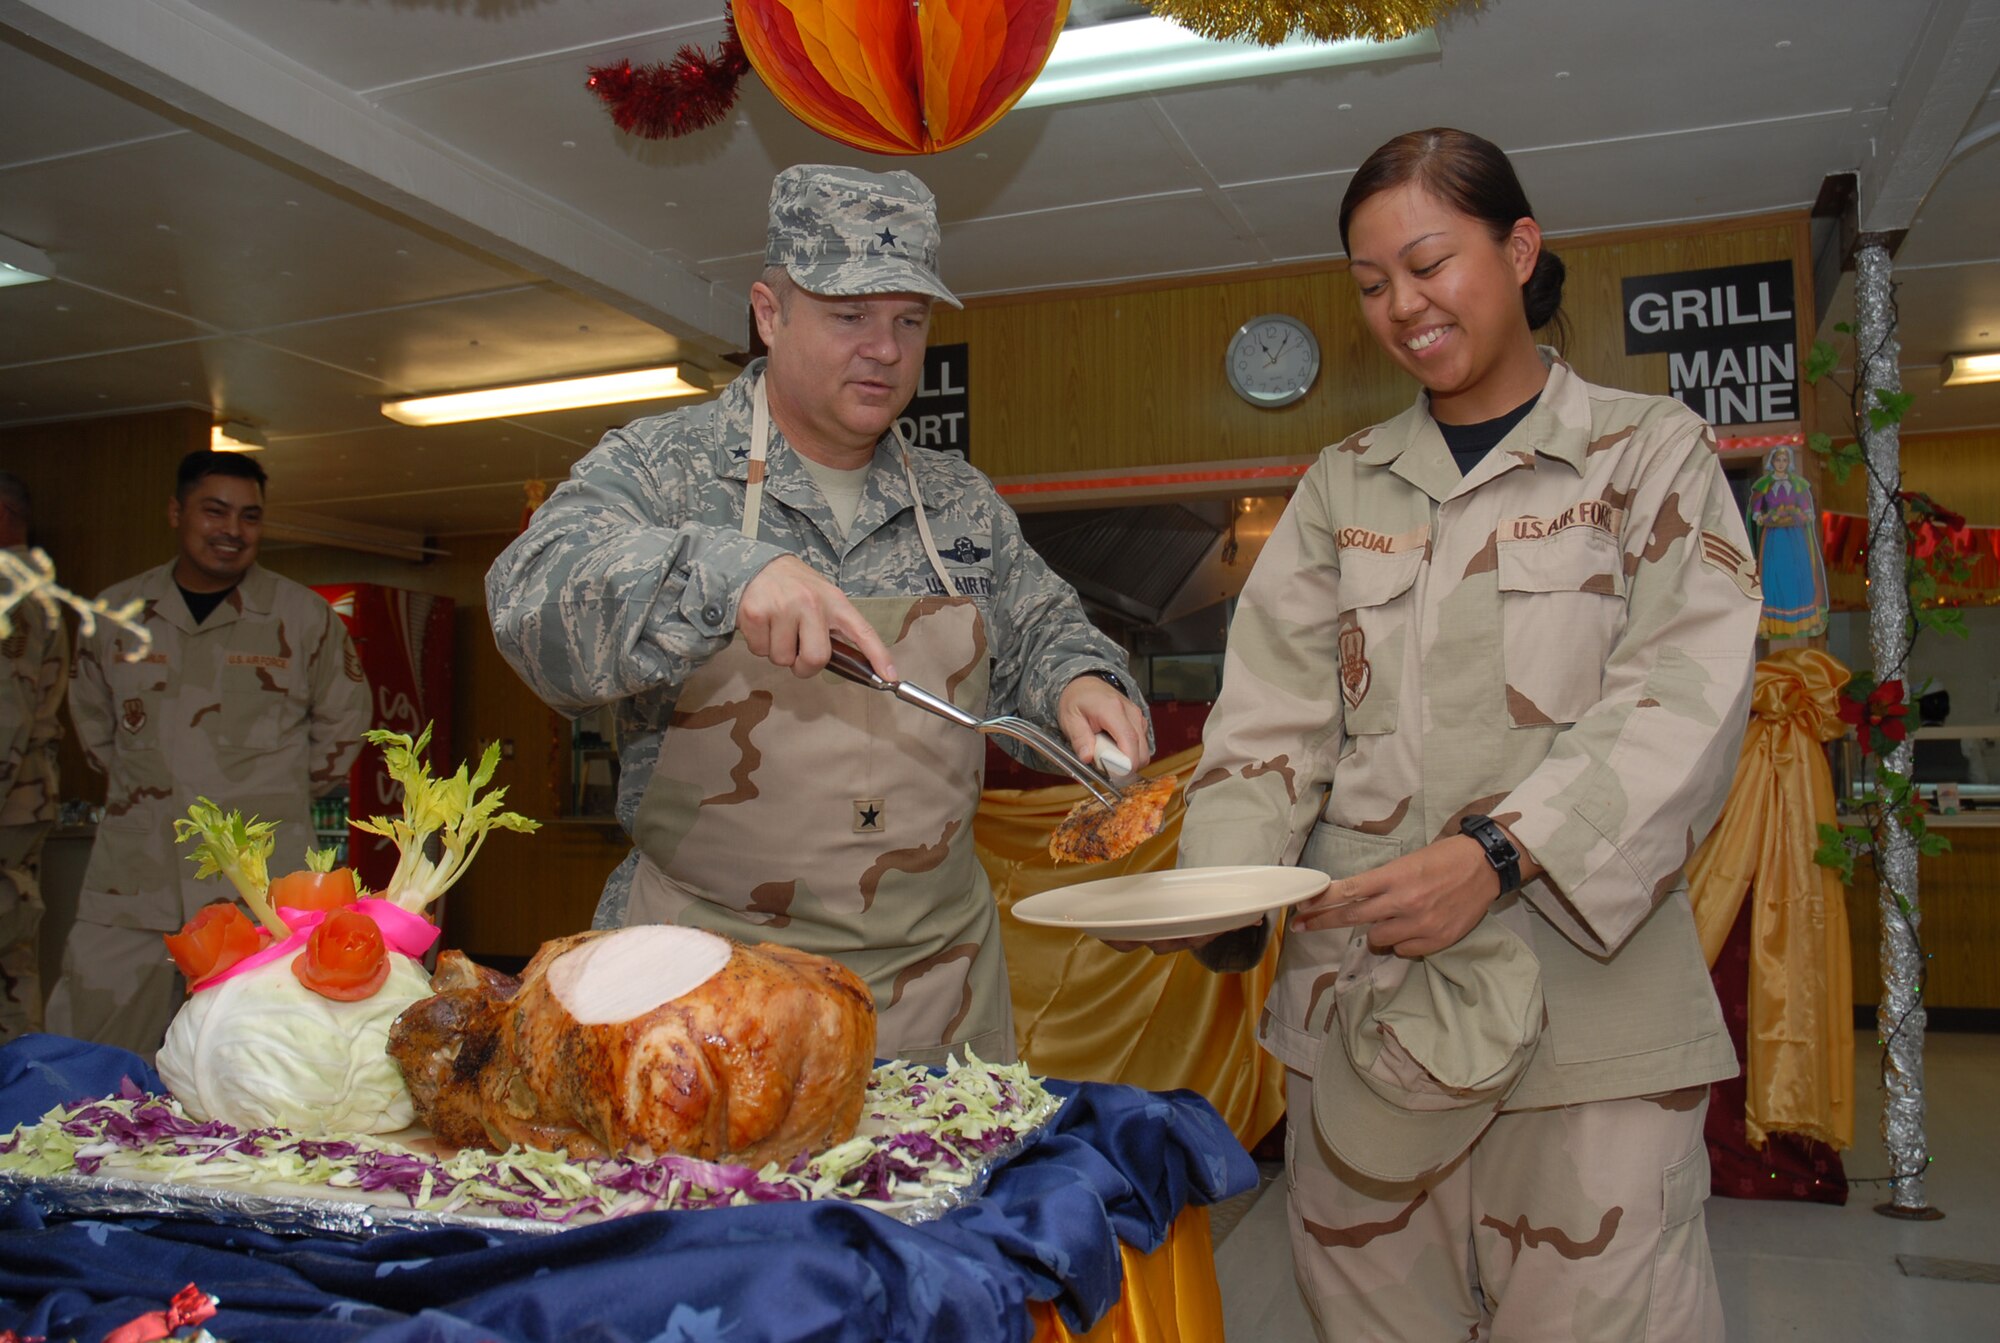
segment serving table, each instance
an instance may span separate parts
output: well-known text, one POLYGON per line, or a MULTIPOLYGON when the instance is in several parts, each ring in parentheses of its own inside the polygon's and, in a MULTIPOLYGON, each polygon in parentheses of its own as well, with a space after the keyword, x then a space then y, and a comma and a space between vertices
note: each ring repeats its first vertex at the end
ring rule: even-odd
MULTIPOLYGON (((994 1172, 982 1196, 931 1221, 910 1225, 853 1204, 828 1201, 643 1214, 545 1236, 458 1229, 385 1233, 366 1240, 269 1234, 240 1227, 146 1217, 53 1220, 29 1193, 0 1203, 0 1330, 92 1343, 193 1283, 222 1303, 206 1328, 224 1343, 543 1343, 872 1343, 963 1340, 967 1343, 1203 1343, 1223 1337, 1205 1206, 1255 1185, 1255 1166, 1209 1104, 1196 1094, 1049 1081, 1065 1102, 1034 1143, 994 1172)), ((164 1089, 144 1061, 124 1051, 45 1035, 0 1046, 0 1136, 62 1104, 114 1092, 127 1075, 143 1088, 164 1089)))

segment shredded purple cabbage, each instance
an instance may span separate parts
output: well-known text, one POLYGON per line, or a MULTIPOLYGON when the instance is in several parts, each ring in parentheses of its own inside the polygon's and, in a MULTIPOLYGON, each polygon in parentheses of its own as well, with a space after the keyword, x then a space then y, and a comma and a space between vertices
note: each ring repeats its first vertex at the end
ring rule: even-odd
POLYGON ((402 1194, 413 1203, 421 1193, 425 1175, 431 1175, 434 1192, 449 1193, 457 1184, 446 1171, 435 1162, 409 1155, 363 1150, 356 1153, 353 1165, 361 1189, 371 1192, 387 1188, 402 1194))
MULTIPOLYGON (((678 1197, 682 1206, 701 1207, 723 1206, 733 1201, 734 1194, 741 1193, 754 1202, 796 1201, 804 1197, 800 1190, 790 1184, 760 1180, 756 1171, 746 1166, 708 1161, 672 1154, 647 1162, 617 1160, 592 1172, 597 1184, 625 1193, 640 1192, 656 1200, 666 1197, 675 1179, 683 1185, 678 1197)), ((803 1157, 794 1167, 802 1168, 803 1157)))
POLYGON ((943 1162, 954 1168, 962 1167, 963 1163, 957 1154, 948 1146, 928 1134, 906 1132, 889 1137, 884 1145, 889 1149, 906 1152, 919 1161, 943 1162))
POLYGON ((983 1155, 990 1153, 1014 1141, 1017 1135, 1015 1129, 1007 1125, 999 1125, 975 1137, 963 1138, 959 1140, 964 1146, 976 1154, 983 1155))
POLYGON ((858 1181, 860 1194, 866 1198, 883 1201, 893 1198, 899 1180, 921 1180, 923 1173, 922 1167, 898 1158, 885 1148, 879 1148, 849 1173, 847 1180, 858 1181))
POLYGON ((336 1162, 352 1158, 361 1149, 352 1142, 332 1140, 300 1139, 296 1144, 296 1152, 307 1161, 323 1158, 336 1162))

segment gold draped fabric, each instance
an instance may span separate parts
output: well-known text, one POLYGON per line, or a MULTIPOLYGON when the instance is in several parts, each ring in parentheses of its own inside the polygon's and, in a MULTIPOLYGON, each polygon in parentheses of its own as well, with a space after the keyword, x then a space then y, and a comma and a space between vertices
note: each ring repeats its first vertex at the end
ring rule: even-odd
POLYGON ((1221 1304, 1213 1257, 1207 1208, 1191 1205, 1173 1222, 1166 1241, 1149 1256, 1122 1244, 1123 1286, 1120 1299, 1090 1331, 1078 1335, 1067 1328, 1052 1303, 1034 1302, 1029 1310, 1035 1329, 1030 1343, 1216 1343, 1224 1337, 1221 1304))
POLYGON ((1252 1146, 1273 1127, 1285 1109, 1283 1068, 1257 1046, 1254 1026, 1275 969, 1278 937, 1256 969, 1241 975, 1215 975, 1186 955, 1156 956, 1143 950, 1119 954, 1090 936, 1020 923, 1007 914, 1016 901, 1039 892, 1087 880, 1174 867, 1186 790, 1200 758, 1197 747, 1148 765, 1146 777, 1177 776, 1180 782, 1161 831, 1124 859, 1101 865, 1054 864, 1048 853, 1049 833, 1085 792, 1075 785, 1029 790, 988 790, 975 818, 975 845, 1000 905, 1019 1052, 1036 1074, 1079 1080, 1124 1083, 1151 1090, 1194 1089, 1211 1102, 1241 1142, 1252 1146))
POLYGON ((1847 731, 1838 716, 1837 693, 1851 675, 1837 659, 1815 649, 1788 649, 1756 664, 1753 715, 1722 816, 1687 868, 1694 911, 1708 963, 1713 966, 1748 895, 1752 902, 1746 1070, 1746 1130, 1751 1145, 1762 1148, 1767 1132, 1792 1131, 1844 1149, 1852 1144, 1854 1107, 1851 964, 1844 891, 1836 875, 1814 863, 1818 824, 1837 820, 1830 768, 1822 745, 1847 731))

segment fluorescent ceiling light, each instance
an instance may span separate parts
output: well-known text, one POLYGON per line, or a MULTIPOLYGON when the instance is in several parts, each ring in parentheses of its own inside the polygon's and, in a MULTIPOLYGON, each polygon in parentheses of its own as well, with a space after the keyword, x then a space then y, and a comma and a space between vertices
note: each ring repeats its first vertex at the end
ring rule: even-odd
POLYGON ((1947 355, 1942 364, 1942 386, 1957 386, 2000 381, 2000 351, 1947 355))
POLYGON ((594 406, 704 394, 712 390, 701 372, 677 364, 615 373, 382 402, 382 414, 405 424, 424 426, 594 406))
POLYGON ((253 427, 240 421, 229 421, 212 426, 210 450, 221 452, 246 452, 263 450, 267 445, 264 435, 253 427))
POLYGON ((54 275, 54 267, 45 253, 13 238, 0 234, 0 287, 33 283, 47 279, 54 275))
POLYGON ((1247 41, 1217 41, 1203 37, 1157 16, 1063 29, 1041 74, 1015 106, 1019 109, 1112 97, 1333 66, 1366 63, 1438 53, 1440 47, 1434 31, 1426 28, 1390 42, 1351 40, 1329 43, 1302 36, 1271 48, 1247 41))

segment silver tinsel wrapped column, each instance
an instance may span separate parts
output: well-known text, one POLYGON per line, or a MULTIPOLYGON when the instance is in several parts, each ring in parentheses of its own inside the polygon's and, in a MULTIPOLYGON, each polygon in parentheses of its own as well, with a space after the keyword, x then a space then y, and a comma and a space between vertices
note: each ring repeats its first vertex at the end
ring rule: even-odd
MULTIPOLYGON (((1883 1137, 1893 1177, 1891 1201, 1877 1211, 1904 1217, 1930 1217, 1925 1188, 1927 1164, 1923 1049, 1926 1015, 1920 996, 1922 961, 1915 933, 1918 916, 1918 853, 1915 841, 1892 813, 1885 813, 1876 834, 1875 859, 1879 876, 1882 984, 1877 1026, 1885 1043, 1883 1137)), ((1900 437, 1898 427, 1864 428, 1864 445, 1868 468, 1870 644, 1878 681, 1907 676, 1906 662, 1913 632, 1900 511, 1900 437)), ((1877 404, 1877 391, 1900 391, 1899 356, 1889 251, 1878 237, 1863 236, 1855 258, 1859 379, 1864 413, 1877 404)), ((1880 764, 1907 777, 1911 772, 1914 742, 1907 737, 1880 764)))

